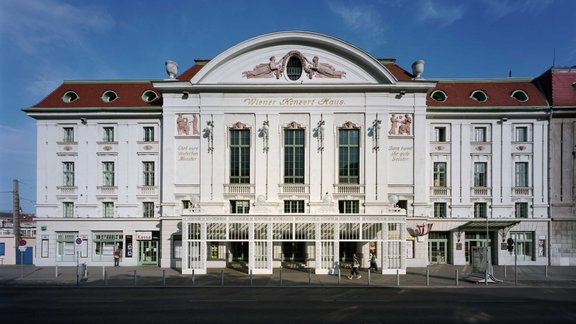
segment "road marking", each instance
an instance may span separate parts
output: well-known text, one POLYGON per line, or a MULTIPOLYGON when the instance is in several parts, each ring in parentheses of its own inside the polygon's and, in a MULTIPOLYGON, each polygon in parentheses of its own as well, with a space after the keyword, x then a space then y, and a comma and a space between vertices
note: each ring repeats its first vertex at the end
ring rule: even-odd
POLYGON ((215 300, 203 299, 199 299, 197 300, 189 300, 189 302, 194 303, 199 303, 197 302, 204 303, 229 303, 248 302, 255 302, 258 300, 252 299, 247 300, 245 299, 241 299, 233 300, 229 299, 225 300, 213 299, 215 300))

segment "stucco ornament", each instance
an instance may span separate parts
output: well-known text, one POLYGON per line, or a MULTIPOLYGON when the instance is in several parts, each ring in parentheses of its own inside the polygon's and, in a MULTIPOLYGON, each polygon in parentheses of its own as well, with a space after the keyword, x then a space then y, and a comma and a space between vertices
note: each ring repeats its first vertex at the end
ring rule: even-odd
POLYGON ((166 67, 166 71, 170 79, 174 79, 178 72, 178 64, 175 62, 171 60, 166 60, 165 63, 166 67))
POLYGON ((276 60, 276 56, 271 56, 268 63, 257 64, 251 71, 246 71, 242 72, 243 77, 250 78, 270 78, 274 77, 278 79, 282 76, 288 62, 291 57, 298 57, 302 64, 303 71, 308 75, 309 79, 313 79, 314 77, 325 78, 342 78, 346 76, 346 72, 336 70, 335 67, 327 63, 321 63, 319 56, 314 56, 311 61, 300 52, 294 50, 287 53, 277 62, 276 60))

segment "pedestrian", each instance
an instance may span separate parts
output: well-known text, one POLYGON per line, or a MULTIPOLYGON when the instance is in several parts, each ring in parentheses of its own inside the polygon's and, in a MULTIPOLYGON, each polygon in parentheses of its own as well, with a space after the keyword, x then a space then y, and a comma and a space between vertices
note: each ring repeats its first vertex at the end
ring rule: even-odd
POLYGON ((115 267, 119 266, 119 263, 121 255, 121 248, 119 247, 118 246, 114 252, 114 265, 115 267))
POLYGON ((372 270, 372 268, 374 272, 377 272, 377 262, 376 257, 374 252, 372 255, 371 253, 370 264, 370 269, 368 270, 372 270))
POLYGON ((361 275, 359 275, 358 269, 360 265, 357 257, 355 253, 353 255, 353 260, 351 273, 348 277, 348 279, 352 279, 355 275, 357 280, 361 278, 361 275))

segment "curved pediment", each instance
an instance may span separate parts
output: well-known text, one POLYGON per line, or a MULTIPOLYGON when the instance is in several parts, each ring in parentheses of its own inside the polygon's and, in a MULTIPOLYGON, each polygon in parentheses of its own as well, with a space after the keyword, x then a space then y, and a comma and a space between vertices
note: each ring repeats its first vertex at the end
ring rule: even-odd
POLYGON ((190 81, 194 84, 313 84, 391 84, 397 81, 393 74, 369 54, 350 44, 336 38, 316 33, 299 31, 291 31, 267 34, 253 38, 234 46, 223 52, 203 67, 190 81))

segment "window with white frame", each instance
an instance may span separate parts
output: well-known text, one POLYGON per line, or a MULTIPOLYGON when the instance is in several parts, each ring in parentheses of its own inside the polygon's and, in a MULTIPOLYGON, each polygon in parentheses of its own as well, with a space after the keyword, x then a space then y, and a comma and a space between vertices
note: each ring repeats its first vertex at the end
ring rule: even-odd
POLYGON ((359 129, 338 129, 339 139, 339 183, 344 184, 359 184, 360 164, 360 146, 359 129))
POLYGON ((359 213, 359 201, 357 200, 340 200, 338 201, 339 209, 339 213, 344 214, 355 214, 359 213))
POLYGON ((143 141, 146 142, 153 142, 155 141, 154 132, 154 127, 152 126, 144 126, 143 129, 143 141))
POLYGON ((433 186, 436 187, 446 187, 447 183, 446 178, 446 162, 434 162, 433 169, 434 167, 433 174, 433 186))
POLYGON ((250 210, 250 201, 248 200, 231 200, 230 203, 230 209, 232 214, 248 214, 250 210))
POLYGON ((515 187, 529 187, 528 174, 528 162, 516 162, 515 165, 515 187))
POLYGON ((230 134, 230 143, 229 147, 230 151, 230 183, 250 183, 250 129, 230 129, 229 136, 230 134))
POLYGON ((78 232, 56 232, 56 261, 75 261, 75 240, 78 235, 78 232))
POLYGON ((511 232, 511 236, 514 241, 514 246, 516 255, 518 258, 518 260, 535 260, 534 247, 534 232, 511 232))
POLYGON ((478 127, 474 127, 474 141, 477 142, 486 142, 487 140, 487 127, 483 126, 476 126, 478 127))
POLYGON ((475 202, 474 205, 474 218, 487 218, 487 203, 483 202, 475 202))
POLYGON ((63 167, 63 186, 72 187, 75 185, 74 178, 75 174, 74 169, 74 162, 64 162, 62 163, 63 167))
POLYGON ((528 203, 526 202, 516 202, 515 205, 515 218, 527 218, 528 216, 528 203))
POLYGON ((446 218, 447 214, 447 203, 443 202, 435 202, 434 205, 434 217, 437 218, 446 218))
POLYGON ((284 213, 304 213, 304 207, 305 203, 304 200, 285 200, 284 203, 284 213))
POLYGON ((147 218, 151 218, 154 217, 154 202, 143 202, 143 217, 147 218))
POLYGON ((112 202, 103 202, 103 214, 104 218, 112 218, 114 215, 114 203, 112 202))
POLYGON ((74 215, 74 202, 64 202, 62 203, 63 213, 63 217, 66 218, 72 218, 74 215))
POLYGON ((446 132, 447 130, 445 126, 435 126, 434 129, 434 141, 437 142, 445 142, 447 141, 446 132))
POLYGON ((74 141, 74 128, 72 127, 63 127, 63 142, 66 143, 73 143, 74 141))
POLYGON ((115 181, 114 177, 115 173, 114 168, 114 162, 102 162, 103 178, 103 186, 113 186, 115 185, 115 181))
POLYGON ((474 165, 474 187, 487 187, 487 163, 485 162, 475 162, 474 165))
POLYGON ((517 142, 527 142, 529 141, 528 136, 528 127, 526 126, 516 126, 514 130, 514 141, 517 142))
POLYGON ((143 186, 155 186, 155 163, 152 161, 145 161, 147 162, 143 162, 143 186))
POLYGON ((122 232, 93 232, 93 246, 94 248, 92 257, 93 261, 112 261, 114 256, 115 249, 122 249, 123 241, 123 236, 122 232))
POLYGON ((304 140, 304 129, 284 129, 284 183, 294 183, 303 184, 304 182, 305 155, 304 140))
POLYGON ((103 127, 103 142, 114 142, 114 127, 106 126, 107 127, 103 127))

